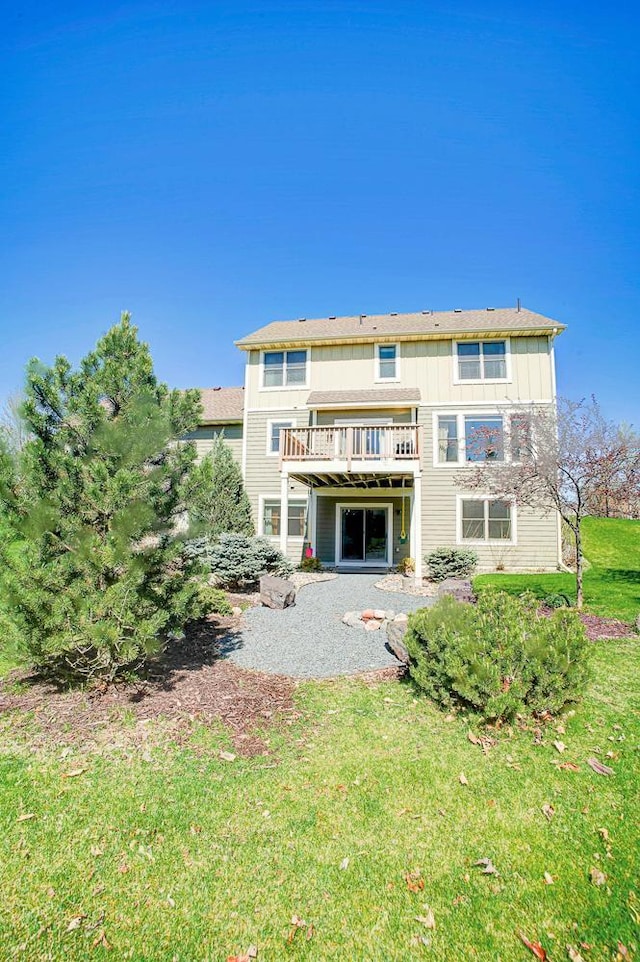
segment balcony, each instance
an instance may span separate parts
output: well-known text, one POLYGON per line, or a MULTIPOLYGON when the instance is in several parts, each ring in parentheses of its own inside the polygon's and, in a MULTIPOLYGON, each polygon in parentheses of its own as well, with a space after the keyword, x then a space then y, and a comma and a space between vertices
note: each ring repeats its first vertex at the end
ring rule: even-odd
POLYGON ((338 425, 288 428, 280 431, 280 464, 291 471, 297 464, 300 468, 307 467, 312 463, 321 469, 323 462, 334 470, 366 472, 380 470, 413 469, 409 462, 418 462, 420 457, 420 427, 415 424, 364 425, 338 425))

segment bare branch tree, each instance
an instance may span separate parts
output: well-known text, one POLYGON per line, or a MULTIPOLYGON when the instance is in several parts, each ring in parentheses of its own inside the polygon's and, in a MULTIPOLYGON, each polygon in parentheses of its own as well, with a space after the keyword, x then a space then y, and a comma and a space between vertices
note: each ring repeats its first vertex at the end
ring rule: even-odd
POLYGON ((604 418, 596 401, 593 397, 589 402, 559 399, 557 406, 535 404, 510 419, 510 444, 497 447, 496 439, 477 432, 472 446, 474 467, 458 476, 456 483, 467 490, 479 491, 498 498, 513 498, 518 504, 546 512, 556 510, 574 535, 576 550, 576 592, 578 609, 583 607, 583 570, 584 566, 581 525, 596 499, 619 484, 622 463, 632 465, 632 459, 625 459, 627 449, 619 437, 619 430, 604 418))
POLYGON ((0 431, 10 451, 15 454, 21 450, 29 436, 21 411, 24 396, 19 392, 15 392, 6 399, 0 410, 0 431))

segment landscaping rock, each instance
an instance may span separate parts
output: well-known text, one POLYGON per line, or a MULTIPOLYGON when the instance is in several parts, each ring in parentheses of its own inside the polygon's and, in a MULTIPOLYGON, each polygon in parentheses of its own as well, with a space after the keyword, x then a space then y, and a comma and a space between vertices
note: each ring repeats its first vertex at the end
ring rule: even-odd
POLYGON ((376 617, 375 613, 373 609, 367 609, 362 612, 360 617, 363 621, 367 621, 376 617))
POLYGON ((296 593, 294 585, 291 582, 284 579, 268 575, 266 575, 260 578, 260 602, 265 606, 274 609, 283 609, 290 606, 295 605, 296 593))
POLYGON ((361 620, 360 613, 352 611, 353 612, 346 612, 341 621, 348 626, 353 628, 362 626, 364 624, 361 620))
POLYGON ((385 611, 381 609, 374 609, 373 614, 375 619, 379 620, 381 621, 385 619, 386 615, 385 611))
POLYGON ((364 629, 370 631, 379 630, 383 622, 374 618, 375 619, 369 619, 364 622, 364 629))
POLYGON ((438 585, 437 592, 438 597, 442 597, 448 595, 453 596, 456 600, 466 602, 472 602, 476 600, 471 586, 471 582, 463 579, 447 578, 438 585))
POLYGON ((409 664, 409 654, 403 640, 407 629, 407 624, 406 619, 403 621, 397 620, 387 623, 387 646, 397 659, 404 664, 409 664))

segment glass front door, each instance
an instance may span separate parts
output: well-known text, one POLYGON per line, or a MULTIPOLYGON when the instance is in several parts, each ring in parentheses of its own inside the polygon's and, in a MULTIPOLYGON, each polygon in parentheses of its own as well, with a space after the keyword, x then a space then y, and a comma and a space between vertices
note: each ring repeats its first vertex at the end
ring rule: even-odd
POLYGON ((341 545, 340 560, 344 562, 383 565, 387 563, 388 552, 387 507, 357 508, 342 508, 341 510, 341 545))

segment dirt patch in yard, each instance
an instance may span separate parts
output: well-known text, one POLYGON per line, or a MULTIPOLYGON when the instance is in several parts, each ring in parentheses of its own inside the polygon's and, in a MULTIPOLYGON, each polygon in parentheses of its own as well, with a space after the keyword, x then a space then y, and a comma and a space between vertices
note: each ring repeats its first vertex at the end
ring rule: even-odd
POLYGON ((157 719, 167 722, 171 739, 187 740, 195 721, 220 722, 228 729, 236 751, 245 756, 265 753, 268 749, 261 732, 299 716, 292 701, 296 683, 292 679, 240 669, 222 656, 239 643, 237 619, 213 616, 205 622, 191 628, 184 639, 171 644, 161 659, 149 667, 144 678, 133 683, 122 683, 92 690, 61 690, 51 683, 25 672, 14 672, 0 683, 0 723, 15 734, 28 733, 30 745, 50 745, 89 748, 112 738, 114 731, 125 732, 127 742, 148 741, 148 722, 157 719))

